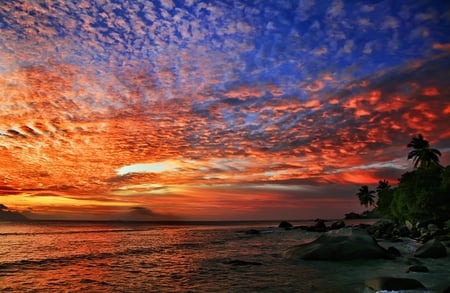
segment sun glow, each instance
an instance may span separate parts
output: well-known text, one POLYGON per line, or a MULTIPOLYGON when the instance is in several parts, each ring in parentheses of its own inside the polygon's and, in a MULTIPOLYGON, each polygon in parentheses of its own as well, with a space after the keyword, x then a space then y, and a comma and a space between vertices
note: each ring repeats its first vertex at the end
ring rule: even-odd
POLYGON ((122 176, 127 174, 134 173, 160 173, 170 171, 175 171, 177 170, 179 166, 179 162, 172 160, 167 160, 169 161, 165 161, 153 163, 142 163, 125 166, 117 170, 117 173, 122 176))

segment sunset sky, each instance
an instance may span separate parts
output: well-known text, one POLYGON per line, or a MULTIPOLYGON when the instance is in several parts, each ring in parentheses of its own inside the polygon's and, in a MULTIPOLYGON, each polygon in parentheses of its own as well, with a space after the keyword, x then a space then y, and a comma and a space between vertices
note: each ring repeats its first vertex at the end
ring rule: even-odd
POLYGON ((413 135, 420 133, 442 152, 441 164, 450 165, 450 1, 405 1, 233 0, 219 1, 185 0, 134 1, 108 0, 2 0, 0 11, 0 203, 33 219, 129 219, 232 220, 338 218, 351 211, 362 211, 355 194, 360 186, 366 184, 374 188, 380 179, 387 179, 394 186, 401 174, 412 169, 412 162, 406 160, 408 143, 413 135))

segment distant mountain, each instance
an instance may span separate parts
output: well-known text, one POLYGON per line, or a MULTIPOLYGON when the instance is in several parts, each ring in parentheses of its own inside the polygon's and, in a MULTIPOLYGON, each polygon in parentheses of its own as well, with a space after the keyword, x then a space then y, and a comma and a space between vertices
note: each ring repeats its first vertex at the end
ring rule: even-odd
POLYGON ((0 205, 0 221, 25 221, 29 220, 27 217, 18 212, 10 211, 5 205, 1 204, 0 205))

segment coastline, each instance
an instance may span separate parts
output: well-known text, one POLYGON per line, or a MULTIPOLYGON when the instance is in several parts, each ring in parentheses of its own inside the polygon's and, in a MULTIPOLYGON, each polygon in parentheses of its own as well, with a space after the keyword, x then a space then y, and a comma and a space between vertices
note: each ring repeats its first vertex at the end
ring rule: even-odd
MULTIPOLYGON (((387 290, 390 292, 449 292, 450 288, 450 250, 449 246, 450 242, 450 229, 446 228, 439 231, 432 235, 426 234, 431 232, 422 227, 422 236, 414 238, 408 235, 393 235, 393 231, 400 228, 388 220, 380 219, 371 219, 365 223, 359 223, 355 225, 345 225, 350 229, 361 229, 368 232, 378 245, 387 251, 394 252, 395 256, 389 259, 381 259, 377 260, 367 259, 356 259, 340 261, 332 260, 299 260, 306 262, 313 262, 324 270, 327 267, 332 270, 343 270, 347 272, 339 276, 341 280, 347 278, 346 282, 352 282, 352 276, 347 273, 357 269, 360 283, 365 278, 366 287, 363 292, 387 292, 384 290, 372 290, 368 284, 372 278, 390 278, 402 281, 416 281, 424 286, 423 290, 401 290, 397 291, 393 290, 387 290), (435 241, 441 243, 438 239, 443 239, 448 240, 443 242, 446 252, 445 256, 430 256, 426 257, 418 255, 418 251, 429 243, 435 241), (384 230, 392 229, 389 234, 383 234, 384 230), (388 223, 392 226, 388 228, 382 226, 389 226, 385 224, 388 223), (367 224, 372 221, 370 225, 367 224)), ((310 242, 300 244, 300 246, 312 243, 329 233, 327 232, 316 232, 316 238, 311 239, 310 242)), ((333 231, 339 233, 340 230, 345 228, 333 229, 327 226, 327 231, 333 231)), ((301 229, 314 231, 314 226, 309 227, 300 227, 301 229)), ((434 229, 433 224, 428 224, 429 230, 434 229)), ((349 219, 344 221, 349 223, 349 219)), ((414 232, 410 231, 411 236, 414 232)), ((340 237, 337 241, 341 241, 340 237)), ((287 233, 285 236, 289 237, 287 233)))
MULTIPOLYGON (((9 253, 3 254, 2 267, 6 271, 5 281, 13 290, 52 288, 58 292, 69 286, 90 291, 113 291, 119 289, 125 291, 169 292, 181 287, 194 292, 217 291, 228 289, 235 292, 347 292, 375 292, 364 285, 367 280, 383 276, 416 279, 432 292, 441 293, 450 283, 450 257, 434 259, 418 259, 430 272, 407 272, 411 258, 420 243, 416 240, 401 238, 396 242, 378 239, 379 244, 386 248, 396 246, 402 255, 394 259, 355 259, 343 261, 288 259, 284 257, 284 252, 294 246, 309 243, 326 233, 301 230, 306 221, 291 222, 299 226, 290 229, 280 228, 273 221, 223 225, 161 225, 149 224, 133 225, 120 223, 111 225, 102 223, 42 222, 35 224, 0 225, 0 234, 7 230, 14 232, 0 237, 6 250, 9 243, 17 245, 16 256, 9 253), (41 281, 34 288, 29 279, 41 281), (51 245, 55 240, 59 246, 58 251, 51 245), (86 271, 86 266, 93 269, 86 271)), ((333 223, 327 221, 327 226, 333 223)))

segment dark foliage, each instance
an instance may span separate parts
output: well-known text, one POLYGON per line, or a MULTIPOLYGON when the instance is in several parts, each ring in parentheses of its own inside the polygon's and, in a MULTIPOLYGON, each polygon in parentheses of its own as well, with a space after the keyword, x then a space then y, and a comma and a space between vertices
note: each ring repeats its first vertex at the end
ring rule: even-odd
MULTIPOLYGON (((386 180, 380 180, 376 189, 377 199, 377 204, 375 210, 377 214, 383 217, 390 218, 400 222, 407 220, 414 222, 430 220, 440 223, 450 218, 450 166, 442 167, 439 163, 439 157, 441 154, 438 150, 430 148, 428 141, 423 139, 421 134, 414 136, 412 140, 407 146, 415 149, 408 154, 408 159, 414 159, 414 170, 403 174, 400 179, 397 187, 391 187, 386 180)), ((367 194, 370 192, 367 186, 362 186, 357 194, 360 200, 361 204, 367 207, 371 197, 367 194)))

